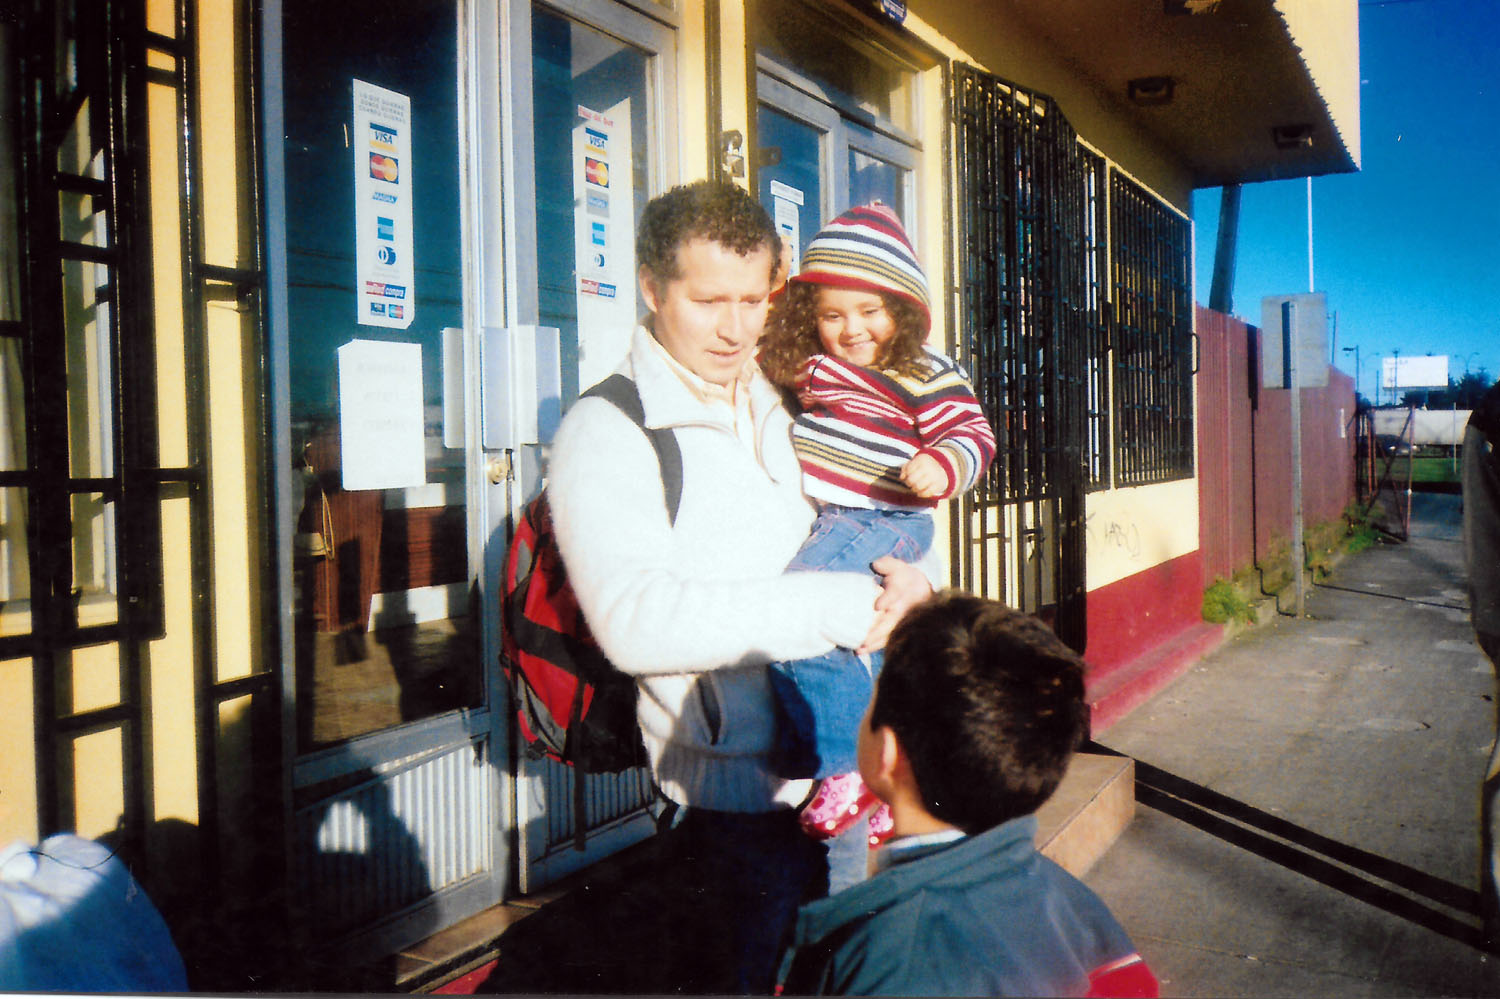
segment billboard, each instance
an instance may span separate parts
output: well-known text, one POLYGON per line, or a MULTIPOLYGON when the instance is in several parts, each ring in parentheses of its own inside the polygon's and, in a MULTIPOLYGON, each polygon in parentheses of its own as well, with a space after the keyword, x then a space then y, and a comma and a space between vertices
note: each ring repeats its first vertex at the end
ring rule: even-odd
POLYGON ((1430 356, 1388 357, 1383 359, 1381 388, 1393 391, 1407 389, 1446 388, 1449 380, 1449 359, 1447 355, 1430 356))

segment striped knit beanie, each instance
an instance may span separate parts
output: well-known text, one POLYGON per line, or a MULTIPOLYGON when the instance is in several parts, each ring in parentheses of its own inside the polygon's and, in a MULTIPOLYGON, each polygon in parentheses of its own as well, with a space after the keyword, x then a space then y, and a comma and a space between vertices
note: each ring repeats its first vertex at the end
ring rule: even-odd
POLYGON ((865 289, 896 294, 919 305, 930 324, 930 305, 926 279, 899 218, 887 205, 877 202, 849 209, 830 222, 812 238, 804 254, 799 272, 790 279, 795 282, 865 289))

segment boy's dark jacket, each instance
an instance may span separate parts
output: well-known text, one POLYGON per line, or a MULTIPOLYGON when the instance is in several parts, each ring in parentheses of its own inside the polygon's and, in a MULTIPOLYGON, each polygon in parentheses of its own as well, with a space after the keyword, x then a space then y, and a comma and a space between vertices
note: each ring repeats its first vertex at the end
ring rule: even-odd
POLYGON ((910 850, 870 880, 802 908, 792 947, 782 962, 781 991, 786 994, 979 995, 996 996, 1157 995, 1157 983, 1121 927, 1093 892, 1035 849, 1036 818, 1029 814, 972 837, 910 850))

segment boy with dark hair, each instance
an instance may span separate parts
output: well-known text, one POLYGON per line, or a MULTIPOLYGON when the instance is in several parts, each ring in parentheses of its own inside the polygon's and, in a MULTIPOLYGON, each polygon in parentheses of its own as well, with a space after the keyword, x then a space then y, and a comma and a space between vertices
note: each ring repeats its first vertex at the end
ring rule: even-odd
POLYGON ((858 763, 864 780, 891 808, 895 837, 880 857, 882 870, 868 881, 802 908, 782 976, 783 992, 835 994, 1047 996, 1058 995, 1156 996, 1158 983, 1108 909, 1088 888, 1035 850, 1036 809, 1053 793, 1088 726, 1081 661, 1043 623, 991 600, 949 591, 919 606, 898 623, 887 644, 886 663, 859 734, 858 763))

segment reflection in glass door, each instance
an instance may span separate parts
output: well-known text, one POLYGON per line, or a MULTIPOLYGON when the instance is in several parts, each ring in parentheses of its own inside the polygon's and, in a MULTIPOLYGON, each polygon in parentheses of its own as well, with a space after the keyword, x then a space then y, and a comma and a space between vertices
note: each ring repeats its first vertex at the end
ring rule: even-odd
POLYGON ((480 674, 470 599, 463 438, 445 440, 442 421, 443 329, 462 327, 456 21, 448 3, 377 4, 371 32, 352 31, 342 12, 322 5, 288 5, 286 18, 289 305, 292 465, 296 527, 294 564, 298 742, 304 753, 443 712, 481 704, 480 674), (362 256, 399 259, 408 252, 415 259, 409 283, 390 281, 377 325, 363 293, 372 272, 362 256), (373 92, 389 105, 361 122, 352 108, 358 94, 373 92), (359 232, 360 197, 382 206, 369 239, 359 232), (412 400, 403 412, 395 412, 395 396, 412 400), (381 408, 379 424, 363 407, 381 408), (422 60, 394 56, 422 51, 422 60))
POLYGON ((909 225, 911 220, 907 213, 906 189, 911 171, 851 145, 848 152, 849 200, 851 206, 866 204, 879 200, 891 206, 898 216, 909 225))
MULTIPOLYGON (((535 250, 535 321, 558 330, 564 406, 621 364, 644 307, 637 290, 634 236, 637 221, 648 199, 672 179, 671 140, 662 134, 662 108, 671 106, 674 33, 659 21, 612 3, 559 0, 553 5, 531 4, 529 57, 534 191, 517 190, 513 211, 535 213, 535 245, 518 247, 521 256, 535 250)), ((619 774, 579 775, 573 769, 519 752, 516 785, 520 888, 526 893, 649 834, 656 827, 646 809, 653 799, 648 770, 639 768, 619 774)), ((535 479, 520 482, 519 497, 535 494, 535 479)), ((528 315, 527 289, 520 289, 520 315, 528 315)))
POLYGON ((639 312, 634 267, 634 224, 649 197, 651 176, 650 115, 653 98, 651 55, 637 47, 541 6, 532 12, 532 84, 538 245, 538 300, 540 323, 560 330, 564 399, 570 399, 614 370, 623 357, 639 312))

